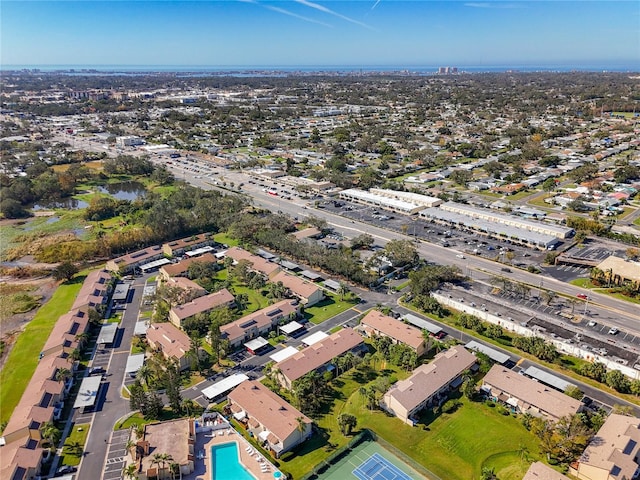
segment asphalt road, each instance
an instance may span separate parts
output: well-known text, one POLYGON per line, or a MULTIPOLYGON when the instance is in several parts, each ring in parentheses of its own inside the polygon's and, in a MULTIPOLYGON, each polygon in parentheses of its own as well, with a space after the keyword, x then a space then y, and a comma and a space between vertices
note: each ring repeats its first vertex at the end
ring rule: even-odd
POLYGON ((101 392, 104 397, 98 400, 100 406, 93 415, 90 432, 86 443, 84 456, 77 476, 78 480, 94 480, 98 477, 95 472, 102 472, 106 465, 111 470, 115 469, 113 457, 110 459, 108 465, 106 457, 110 444, 114 426, 117 420, 130 411, 129 401, 121 396, 121 388, 123 384, 125 369, 130 350, 132 337, 137 319, 144 288, 144 278, 137 278, 132 286, 133 295, 124 313, 120 324, 115 346, 111 348, 111 355, 107 367, 107 375, 101 392))

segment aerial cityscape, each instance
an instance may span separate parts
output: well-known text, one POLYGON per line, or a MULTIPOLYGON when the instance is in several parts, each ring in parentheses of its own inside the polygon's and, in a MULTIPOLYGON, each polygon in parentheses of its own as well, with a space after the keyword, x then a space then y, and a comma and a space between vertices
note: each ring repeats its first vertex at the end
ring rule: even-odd
POLYGON ((640 477, 640 10, 638 2, 282 1, 247 0, 212 2, 2 2, 0 54, 0 479, 278 480, 630 480, 640 477))

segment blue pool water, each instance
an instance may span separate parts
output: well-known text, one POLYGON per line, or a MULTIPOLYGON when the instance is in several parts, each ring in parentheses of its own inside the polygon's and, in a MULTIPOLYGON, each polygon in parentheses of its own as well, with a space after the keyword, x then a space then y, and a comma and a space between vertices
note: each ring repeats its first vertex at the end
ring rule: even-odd
POLYGON ((239 462, 239 457, 236 442, 231 442, 211 447, 211 456, 213 464, 212 480, 256 480, 239 462))

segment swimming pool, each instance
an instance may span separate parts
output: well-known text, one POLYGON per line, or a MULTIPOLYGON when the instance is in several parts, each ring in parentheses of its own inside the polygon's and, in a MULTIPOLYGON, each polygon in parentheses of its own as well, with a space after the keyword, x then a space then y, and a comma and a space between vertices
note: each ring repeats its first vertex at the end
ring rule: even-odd
POLYGON ((224 443, 226 444, 215 445, 211 447, 212 469, 212 480, 256 480, 240 463, 239 460, 238 447, 236 442, 224 443))

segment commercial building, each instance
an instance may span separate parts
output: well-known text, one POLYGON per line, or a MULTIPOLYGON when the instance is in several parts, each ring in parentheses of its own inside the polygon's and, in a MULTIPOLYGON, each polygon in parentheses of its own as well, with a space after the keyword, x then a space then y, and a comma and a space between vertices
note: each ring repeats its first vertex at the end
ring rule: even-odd
POLYGON ((324 294, 321 288, 309 282, 305 281, 301 278, 283 271, 281 271, 271 278, 271 282, 275 283, 280 282, 296 297, 304 304, 308 307, 316 304, 324 299, 324 294))
POLYGON ((640 446, 640 418, 611 414, 593 438, 589 445, 576 463, 571 465, 570 473, 582 480, 609 480, 636 479, 639 473, 638 456, 640 446))
POLYGON ((125 147, 143 145, 146 143, 143 139, 135 136, 120 136, 116 138, 116 145, 119 147, 125 147))
POLYGON ((479 208, 464 204, 453 202, 447 202, 442 204, 439 208, 445 211, 456 213, 475 219, 479 219, 514 227, 532 232, 554 236, 560 239, 566 239, 572 236, 576 232, 571 228, 553 225, 542 222, 538 222, 506 214, 502 214, 491 210, 479 208))
POLYGON ((220 331, 222 335, 230 344, 234 348, 238 347, 247 341, 267 333, 282 321, 288 321, 296 318, 299 314, 300 306, 297 301, 286 299, 245 316, 235 321, 220 327, 220 331))
POLYGON ((189 368, 189 360, 186 353, 191 349, 191 341, 187 334, 170 323, 152 323, 146 331, 146 337, 150 347, 161 352, 165 358, 175 360, 179 366, 180 370, 184 370, 189 368))
POLYGON ((307 347, 296 354, 274 365, 274 369, 279 381, 286 389, 291 389, 294 381, 315 370, 333 370, 332 362, 336 358, 350 351, 358 353, 364 346, 363 337, 354 330, 350 328, 345 328, 307 347))
POLYGON ((494 365, 484 378, 481 389, 496 400, 504 403, 522 413, 528 413, 538 416, 543 416, 555 422, 563 417, 575 414, 581 409, 581 402, 535 380, 528 378, 500 365, 494 365))
POLYGON ((388 189, 372 188, 368 191, 372 194, 394 199, 404 201, 425 207, 425 208, 436 207, 442 204, 443 200, 439 198, 411 192, 397 191, 388 189))
POLYGON ((220 291, 197 298, 190 302, 172 308, 169 313, 169 320, 177 327, 182 328, 183 322, 188 319, 198 314, 207 313, 216 308, 234 305, 233 304, 235 300, 233 295, 226 289, 221 289, 220 291))
POLYGON ((547 249, 560 243, 560 239, 553 235, 538 233, 514 226, 499 223, 473 217, 460 213, 443 210, 441 207, 436 208, 432 208, 420 211, 419 215, 425 218, 433 220, 434 222, 464 230, 468 230, 480 233, 492 238, 503 239, 507 239, 518 243, 536 248, 547 249))
POLYGON ((355 189, 347 189, 339 192, 339 197, 346 200, 370 205, 406 214, 415 214, 425 207, 414 203, 368 192, 363 190, 355 189))
POLYGON ((254 438, 258 439, 264 448, 270 451, 276 458, 298 445, 312 435, 312 420, 259 382, 255 381, 245 381, 228 394, 228 408, 237 420, 241 422, 254 438))
POLYGON ((362 331, 368 336, 383 336, 391 338, 394 343, 398 343, 406 345, 412 349, 419 357, 426 353, 427 346, 421 330, 394 318, 384 314, 377 310, 371 310, 361 321, 358 329, 362 331))
POLYGON ((381 404, 383 408, 411 426, 415 425, 417 421, 416 415, 427 406, 439 404, 446 397, 449 390, 458 386, 461 382, 461 377, 464 372, 472 368, 476 362, 476 357, 461 346, 457 346, 439 353, 431 363, 422 365, 414 370, 413 374, 405 380, 397 382, 384 396, 381 404))
POLYGON ((627 260, 612 255, 597 265, 597 269, 601 271, 604 278, 610 278, 612 283, 618 285, 627 282, 636 284, 640 284, 640 262, 636 262, 627 260))

